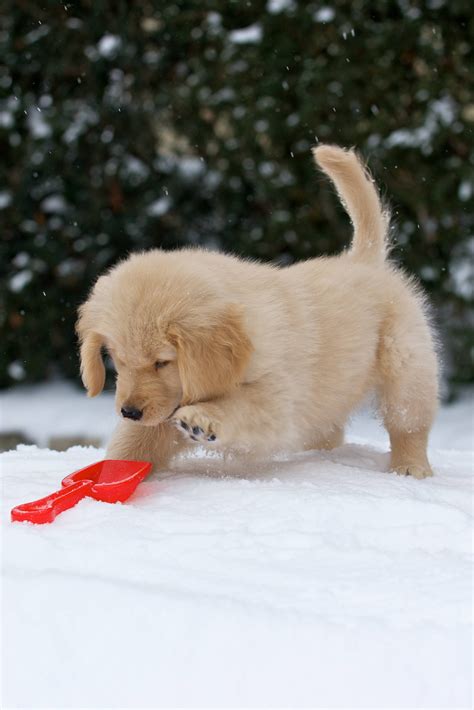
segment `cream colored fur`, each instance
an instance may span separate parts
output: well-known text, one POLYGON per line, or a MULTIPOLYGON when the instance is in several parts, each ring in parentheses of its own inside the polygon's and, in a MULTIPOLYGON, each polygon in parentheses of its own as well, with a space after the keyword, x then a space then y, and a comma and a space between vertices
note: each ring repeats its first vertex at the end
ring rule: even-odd
POLYGON ((99 349, 107 347, 117 367, 117 409, 130 405, 144 412, 141 422, 122 419, 108 447, 108 457, 151 460, 158 466, 166 466, 172 456, 186 446, 196 445, 191 436, 208 446, 265 456, 277 451, 328 448, 341 445, 347 417, 371 390, 378 394, 381 413, 391 439, 391 469, 420 478, 432 475, 426 452, 428 434, 437 408, 437 359, 421 293, 411 280, 387 261, 389 217, 380 204, 376 188, 354 152, 323 145, 314 150, 315 161, 332 180, 354 225, 352 248, 336 257, 315 259, 281 269, 199 249, 166 252, 158 250, 133 255, 100 278, 80 312, 78 324, 84 383, 92 397, 101 391, 105 378, 99 349))

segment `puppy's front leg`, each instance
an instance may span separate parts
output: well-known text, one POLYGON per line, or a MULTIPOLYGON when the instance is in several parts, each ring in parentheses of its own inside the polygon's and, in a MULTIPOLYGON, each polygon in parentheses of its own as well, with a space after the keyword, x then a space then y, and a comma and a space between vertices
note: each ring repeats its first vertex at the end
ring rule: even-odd
POLYGON ((183 447, 185 443, 176 431, 175 427, 168 423, 164 423, 154 427, 145 426, 124 420, 119 422, 112 436, 107 448, 106 457, 110 459, 148 461, 153 463, 155 469, 166 467, 170 459, 183 447))
POLYGON ((230 394, 216 399, 182 407, 176 411, 173 418, 176 426, 186 438, 208 445, 213 444, 225 447, 235 447, 247 450, 265 450, 282 447, 291 442, 294 434, 294 427, 288 402, 283 401, 283 396, 273 391, 269 391, 267 386, 261 383, 242 384, 230 394))

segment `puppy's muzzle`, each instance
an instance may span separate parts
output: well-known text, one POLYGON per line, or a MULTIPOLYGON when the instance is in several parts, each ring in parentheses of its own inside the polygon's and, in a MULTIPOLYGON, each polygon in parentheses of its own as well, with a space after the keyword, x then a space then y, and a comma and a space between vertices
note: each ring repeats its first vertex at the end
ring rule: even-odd
POLYGON ((143 415, 143 410, 138 409, 134 407, 126 406, 121 408, 121 413, 124 418, 128 418, 137 421, 141 419, 143 415))

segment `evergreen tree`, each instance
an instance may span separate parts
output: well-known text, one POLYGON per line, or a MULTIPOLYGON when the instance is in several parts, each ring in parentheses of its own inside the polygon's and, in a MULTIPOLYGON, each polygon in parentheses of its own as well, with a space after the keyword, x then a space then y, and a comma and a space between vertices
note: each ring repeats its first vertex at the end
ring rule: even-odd
POLYGON ((74 328, 75 312, 97 275, 132 250, 200 244, 283 264, 344 249, 350 238, 350 226, 328 184, 316 173, 309 149, 317 140, 355 146, 369 159, 373 173, 394 208, 394 258, 420 278, 431 299, 453 382, 471 380, 472 324, 470 269, 473 255, 472 221, 474 99, 472 95, 474 16, 471 0, 407 0, 304 2, 290 0, 138 2, 33 2, 6 0, 1 18, 0 117, 1 160, 0 207, 1 231, 0 385, 39 380, 54 372, 77 377, 74 328))

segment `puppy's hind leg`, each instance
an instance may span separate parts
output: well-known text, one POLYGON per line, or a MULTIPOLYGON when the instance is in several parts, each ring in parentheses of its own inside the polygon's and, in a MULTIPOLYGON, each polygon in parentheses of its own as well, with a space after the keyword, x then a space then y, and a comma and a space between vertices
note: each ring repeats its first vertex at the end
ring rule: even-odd
POLYGON ((380 381, 379 385, 380 409, 391 441, 391 469, 401 475, 411 475, 416 478, 422 478, 433 475, 427 456, 428 435, 438 406, 438 371, 436 355, 430 331, 419 304, 414 298, 403 305, 403 312, 393 312, 387 321, 380 341, 378 363, 380 381))

